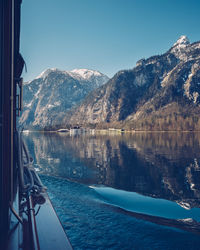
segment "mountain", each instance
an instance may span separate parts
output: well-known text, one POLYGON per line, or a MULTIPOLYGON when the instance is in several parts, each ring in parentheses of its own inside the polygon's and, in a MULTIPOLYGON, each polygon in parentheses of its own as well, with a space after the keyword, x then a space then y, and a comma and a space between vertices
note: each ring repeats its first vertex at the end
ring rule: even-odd
POLYGON ((133 69, 120 71, 104 85, 95 90, 85 99, 81 105, 66 115, 64 122, 70 124, 79 124, 87 126, 89 125, 97 127, 119 127, 130 128, 138 130, 186 130, 200 129, 200 121, 199 117, 200 107, 200 41, 190 44, 189 39, 185 36, 181 36, 167 52, 161 55, 153 56, 147 59, 143 59, 139 60, 133 69))
POLYGON ((22 116, 20 117, 19 124, 23 125, 26 128, 32 127, 37 128, 45 128, 55 126, 58 124, 60 125, 67 110, 71 109, 73 106, 79 104, 81 100, 87 96, 89 92, 101 86, 109 80, 107 76, 99 72, 94 70, 82 69, 77 69, 70 71, 63 71, 56 69, 48 69, 43 72, 34 80, 24 84, 24 110, 22 116))

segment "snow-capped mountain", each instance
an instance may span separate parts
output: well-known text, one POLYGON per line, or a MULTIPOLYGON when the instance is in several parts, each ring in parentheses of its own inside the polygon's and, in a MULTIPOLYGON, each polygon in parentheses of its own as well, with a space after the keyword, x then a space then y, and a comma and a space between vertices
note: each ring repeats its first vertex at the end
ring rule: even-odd
POLYGON ((70 75, 72 78, 80 80, 85 80, 91 82, 92 84, 94 79, 96 85, 99 86, 100 86, 110 79, 105 75, 99 72, 99 71, 87 69, 75 69, 71 71, 62 71, 56 68, 49 68, 51 69, 47 69, 44 71, 38 76, 34 79, 41 79, 39 78, 45 79, 48 75, 49 73, 54 72, 62 72, 63 74, 70 75))
POLYGON ((32 81, 28 82, 24 84, 24 110, 22 115, 19 120, 19 124, 23 125, 25 127, 32 127, 41 128, 54 126, 58 124, 60 125, 67 110, 78 104, 87 96, 89 92, 101 86, 109 80, 107 76, 99 72, 94 70, 84 69, 77 69, 70 71, 62 71, 58 69, 52 68, 54 69, 48 69, 44 71, 37 77, 32 81))
POLYGON ((192 59, 195 55, 192 53, 195 52, 197 48, 198 49, 199 49, 199 45, 198 41, 197 43, 190 44, 190 43, 189 39, 185 36, 181 36, 172 47, 169 51, 169 53, 171 53, 175 55, 176 57, 177 58, 182 61, 187 61, 192 59))
POLYGON ((136 129, 161 130, 192 130, 196 129, 200 130, 200 119, 199 115, 200 109, 200 42, 196 42, 191 44, 186 36, 181 36, 164 55, 153 56, 147 59, 142 59, 137 62, 136 67, 130 70, 126 70, 120 71, 104 85, 91 93, 84 101, 73 113, 66 116, 65 121, 71 124, 93 124, 93 126, 106 127, 124 127, 136 129))

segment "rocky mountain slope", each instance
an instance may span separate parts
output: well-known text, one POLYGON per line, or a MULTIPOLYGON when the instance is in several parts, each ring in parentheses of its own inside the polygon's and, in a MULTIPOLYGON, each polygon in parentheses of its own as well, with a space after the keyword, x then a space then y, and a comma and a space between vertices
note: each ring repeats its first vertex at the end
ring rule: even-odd
POLYGON ((109 79, 107 76, 97 71, 85 69, 77 69, 70 71, 61 71, 57 69, 48 69, 40 74, 37 78, 29 82, 24 85, 24 111, 18 123, 22 125, 26 128, 34 127, 35 128, 41 128, 50 127, 62 124, 63 118, 67 111, 68 110, 75 105, 79 104, 82 99, 86 97, 88 93, 107 82, 109 79))
POLYGON ((64 124, 71 124, 90 125, 98 127, 122 127, 143 130, 188 130, 200 129, 200 121, 199 117, 200 107, 200 42, 196 42, 191 44, 186 36, 181 36, 173 46, 165 53, 161 55, 153 56, 147 59, 142 59, 137 62, 136 67, 130 70, 124 70, 119 72, 103 86, 93 91, 83 102, 78 108, 67 114, 64 120, 64 124))

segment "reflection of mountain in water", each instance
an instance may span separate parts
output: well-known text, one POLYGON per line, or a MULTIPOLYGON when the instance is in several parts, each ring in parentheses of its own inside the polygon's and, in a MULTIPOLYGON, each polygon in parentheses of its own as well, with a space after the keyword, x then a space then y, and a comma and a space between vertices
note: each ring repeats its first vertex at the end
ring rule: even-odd
POLYGON ((101 184, 124 190, 136 192, 148 196, 160 198, 175 201, 186 208, 195 207, 200 207, 200 186, 199 182, 200 172, 199 160, 200 142, 200 135, 187 133, 157 133, 153 134, 149 133, 137 133, 133 135, 115 135, 111 136, 101 135, 67 136, 60 136, 56 134, 41 134, 37 133, 26 138, 30 147, 32 143, 32 154, 34 145, 34 155, 39 168, 42 173, 60 176, 89 184, 101 184))

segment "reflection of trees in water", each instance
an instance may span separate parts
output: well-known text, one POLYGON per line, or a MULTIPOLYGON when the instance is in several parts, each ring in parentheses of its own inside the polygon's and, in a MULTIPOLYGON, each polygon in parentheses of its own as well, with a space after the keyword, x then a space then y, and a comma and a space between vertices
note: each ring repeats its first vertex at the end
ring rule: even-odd
POLYGON ((67 136, 60 136, 57 134, 38 134, 30 134, 34 145, 35 157, 39 165, 47 166, 42 172, 48 173, 52 172, 64 177, 71 178, 85 183, 94 184, 102 184, 125 190, 138 192, 145 195, 183 202, 190 204, 190 206, 199 206, 200 192, 199 178, 200 176, 199 158, 200 146, 200 135, 196 133, 141 133, 117 135, 99 135, 67 136))

